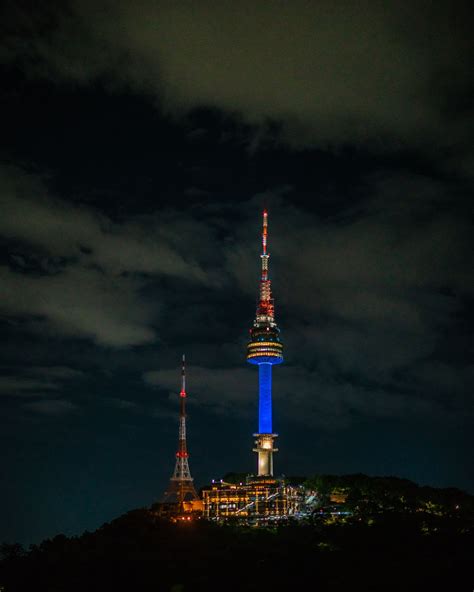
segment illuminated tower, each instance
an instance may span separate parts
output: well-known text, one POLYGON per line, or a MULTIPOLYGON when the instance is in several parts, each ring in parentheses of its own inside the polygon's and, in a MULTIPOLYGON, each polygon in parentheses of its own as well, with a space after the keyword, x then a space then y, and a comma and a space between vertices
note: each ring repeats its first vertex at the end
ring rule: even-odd
POLYGON ((272 430, 272 365, 283 363, 282 344, 280 340, 280 332, 274 319, 274 303, 271 293, 271 282, 268 278, 268 269, 269 255, 267 251, 268 214, 264 209, 263 218, 260 291, 255 321, 250 332, 250 341, 247 347, 247 362, 258 365, 259 371, 259 431, 254 435, 256 439, 254 452, 258 452, 258 476, 273 476, 273 453, 279 449, 274 448, 274 440, 277 436, 272 430))
POLYGON ((179 439, 178 450, 176 454, 176 465, 167 490, 164 495, 164 503, 178 503, 181 510, 184 510, 184 502, 195 500, 199 499, 193 484, 193 480, 191 476, 188 461, 189 455, 187 451, 186 436, 186 418, 185 405, 187 394, 186 395, 185 372, 185 357, 183 354, 182 361, 182 381, 180 395, 180 408, 179 439))

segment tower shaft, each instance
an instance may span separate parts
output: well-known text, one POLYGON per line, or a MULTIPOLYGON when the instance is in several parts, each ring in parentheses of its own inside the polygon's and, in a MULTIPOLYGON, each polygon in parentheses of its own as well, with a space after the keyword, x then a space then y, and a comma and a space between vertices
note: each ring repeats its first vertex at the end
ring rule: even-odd
POLYGON ((263 433, 267 434, 272 433, 272 364, 263 363, 259 365, 259 433, 263 433))

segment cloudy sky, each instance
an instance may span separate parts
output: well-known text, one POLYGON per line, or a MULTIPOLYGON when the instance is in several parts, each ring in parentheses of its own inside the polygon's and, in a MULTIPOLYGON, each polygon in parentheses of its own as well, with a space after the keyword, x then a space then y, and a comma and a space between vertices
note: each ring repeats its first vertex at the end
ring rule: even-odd
POLYGON ((473 490, 473 351, 472 192, 474 179, 472 49, 467 2, 226 2, 77 1, 44 3, 10 2, 3 7, 0 52, 0 240, 3 246, 0 267, 2 487, 0 505, 0 540, 34 542, 58 532, 78 533, 159 498, 173 469, 176 444, 180 354, 186 353, 188 365, 190 467, 198 487, 230 471, 253 471, 252 436, 257 424, 257 371, 245 363, 245 346, 257 299, 261 207, 269 208, 271 269, 277 316, 285 346, 285 364, 274 371, 274 426, 279 435, 276 471, 285 474, 361 472, 398 475, 426 484, 473 490))

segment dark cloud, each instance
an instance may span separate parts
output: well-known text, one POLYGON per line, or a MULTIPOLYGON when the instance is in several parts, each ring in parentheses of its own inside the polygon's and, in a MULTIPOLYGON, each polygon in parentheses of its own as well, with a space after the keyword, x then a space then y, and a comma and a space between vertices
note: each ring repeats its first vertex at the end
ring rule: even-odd
POLYGON ((121 224, 113 224, 111 220, 94 210, 51 198, 41 181, 18 170, 2 169, 0 173, 0 204, 3 214, 0 223, 0 234, 9 239, 24 241, 56 257, 71 258, 86 267, 96 266, 115 275, 125 272, 160 273, 189 278, 198 281, 208 281, 204 271, 191 261, 187 262, 168 242, 169 227, 160 229, 159 222, 150 224, 148 237, 147 228, 137 222, 131 221, 121 224))
POLYGON ((115 408, 120 409, 127 411, 140 411, 140 406, 136 402, 119 398, 109 397, 101 397, 101 401, 108 405, 115 408))
POLYGON ((0 394, 14 396, 35 396, 45 391, 47 392, 58 388, 58 385, 52 382, 41 380, 37 380, 29 378, 16 376, 2 376, 0 379, 0 394))
POLYGON ((2 303, 4 313, 16 315, 27 315, 43 319, 47 323, 46 327, 40 322, 33 323, 32 327, 39 331, 50 331, 65 335, 93 338, 98 344, 118 347, 145 343, 155 339, 155 331, 150 327, 153 317, 153 312, 142 306, 136 295, 140 284, 132 280, 105 278, 99 271, 79 269, 71 270, 58 275, 35 278, 14 273, 3 267, 0 271, 1 282, 4 286, 6 295, 2 303))
POLYGON ((150 93, 171 111, 206 105, 241 114, 250 121, 261 122, 270 119, 283 122, 286 138, 295 144, 340 145, 348 142, 369 143, 377 150, 397 146, 400 142, 423 147, 439 158, 442 149, 445 166, 455 166, 472 174, 469 141, 473 121, 471 109, 462 107, 470 87, 473 44, 469 26, 469 2, 442 3, 370 2, 365 4, 295 1, 288 5, 277 2, 201 3, 141 2, 85 2, 81 0, 42 14, 35 25, 34 18, 19 17, 17 25, 12 25, 3 59, 22 59, 37 75, 84 84, 102 78, 112 87, 116 85, 150 93), (17 34, 31 33, 27 45, 17 34))
MULTIPOLYGON (((12 259, 16 269, 0 266, 0 274, 4 289, 4 297, 0 306, 7 315, 30 315, 36 322, 30 324, 44 330, 42 319, 47 323, 46 329, 66 335, 91 338, 100 344, 118 347, 148 343, 157 338, 153 325, 159 313, 159 302, 147 303, 139 296, 146 284, 143 275, 168 275, 206 284, 215 282, 214 273, 207 274, 188 251, 187 260, 179 253, 174 244, 178 222, 177 216, 160 221, 155 219, 131 221, 121 224, 113 224, 108 218, 88 208, 72 205, 50 197, 44 185, 37 179, 8 168, 0 181, 0 203, 3 215, 0 220, 0 235, 17 244, 12 259)), ((192 232, 189 221, 183 223, 180 230, 192 232)), ((203 250, 205 231, 196 234, 201 237, 203 250)))
POLYGON ((26 369, 27 373, 32 375, 43 376, 50 379, 63 381, 72 379, 76 380, 86 377, 83 371, 77 369, 61 366, 34 366, 26 369))
POLYGON ((57 391, 61 389, 64 384, 70 381, 77 381, 84 377, 84 373, 79 370, 67 367, 55 366, 46 367, 24 366, 16 367, 16 373, 13 373, 13 369, 0 377, 0 394, 12 396, 21 396, 26 397, 37 396, 50 396, 50 391, 57 391))
POLYGON ((45 416, 61 416, 76 411, 77 407, 72 402, 58 399, 46 399, 44 400, 23 404, 23 409, 45 416))

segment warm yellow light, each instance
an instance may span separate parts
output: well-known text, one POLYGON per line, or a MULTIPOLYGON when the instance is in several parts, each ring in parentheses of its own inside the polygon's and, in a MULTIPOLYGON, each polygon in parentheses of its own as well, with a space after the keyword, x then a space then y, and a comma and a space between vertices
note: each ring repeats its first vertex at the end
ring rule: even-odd
POLYGON ((282 356, 280 352, 268 351, 262 350, 264 351, 260 351, 249 353, 246 358, 263 357, 275 357, 282 358, 282 356))

